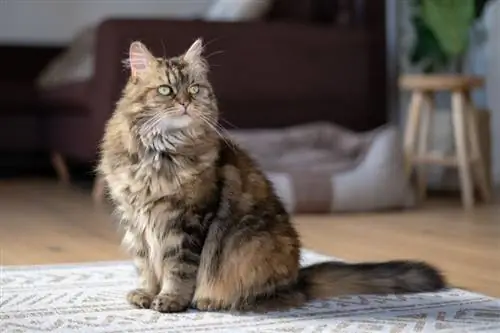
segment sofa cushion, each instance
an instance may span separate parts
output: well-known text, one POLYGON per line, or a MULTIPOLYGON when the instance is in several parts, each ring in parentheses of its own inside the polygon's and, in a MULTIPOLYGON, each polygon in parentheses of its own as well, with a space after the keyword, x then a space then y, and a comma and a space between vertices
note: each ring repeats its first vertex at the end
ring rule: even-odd
POLYGON ((92 76, 94 62, 93 61, 94 45, 96 36, 95 32, 96 26, 90 26, 85 28, 75 37, 66 50, 52 60, 41 72, 36 81, 36 85, 44 89, 56 88, 62 85, 84 82, 92 76))

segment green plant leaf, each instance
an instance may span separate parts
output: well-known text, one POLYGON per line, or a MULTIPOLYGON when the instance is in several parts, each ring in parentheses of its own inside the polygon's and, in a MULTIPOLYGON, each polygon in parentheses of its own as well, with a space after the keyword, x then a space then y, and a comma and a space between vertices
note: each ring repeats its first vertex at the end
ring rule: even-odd
POLYGON ((425 23, 434 34, 445 53, 452 57, 458 56, 465 51, 468 43, 468 32, 475 15, 475 0, 422 0, 421 15, 425 23))
POLYGON ((423 65, 426 72, 437 71, 440 67, 444 67, 449 63, 450 59, 448 55, 443 50, 439 42, 431 30, 427 27, 422 19, 419 15, 415 15, 412 19, 413 24, 415 28, 416 39, 410 54, 410 62, 417 65, 423 65))

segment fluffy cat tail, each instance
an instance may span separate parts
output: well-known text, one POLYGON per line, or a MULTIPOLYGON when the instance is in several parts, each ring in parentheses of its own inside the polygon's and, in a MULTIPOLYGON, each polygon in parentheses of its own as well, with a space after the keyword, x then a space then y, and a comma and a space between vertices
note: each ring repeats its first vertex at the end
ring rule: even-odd
POLYGON ((268 295, 255 300, 252 311, 268 311, 285 309, 304 305, 308 301, 318 300, 347 295, 366 294, 393 294, 427 292, 437 291, 446 287, 446 281, 439 271, 427 263, 415 261, 391 261, 379 263, 367 263, 351 264, 335 262, 326 262, 312 265, 301 269, 296 283, 292 286, 276 290, 274 294, 268 295))
POLYGON ((435 291, 444 288, 446 284, 444 279, 438 270, 426 263, 411 261, 391 261, 380 263, 369 263, 349 264, 334 262, 329 262, 317 264, 301 269, 299 275, 298 290, 302 289, 308 300, 320 299, 350 294, 377 294, 426 292, 435 291))

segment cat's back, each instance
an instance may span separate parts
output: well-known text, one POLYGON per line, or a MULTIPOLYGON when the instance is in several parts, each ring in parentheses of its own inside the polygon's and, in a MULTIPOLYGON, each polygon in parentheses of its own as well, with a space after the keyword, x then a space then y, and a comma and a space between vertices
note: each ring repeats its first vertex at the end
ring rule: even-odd
POLYGON ((228 138, 221 141, 219 155, 219 176, 231 191, 233 200, 237 202, 237 207, 242 215, 253 214, 257 211, 262 214, 270 213, 274 215, 276 214, 287 215, 283 204, 276 194, 272 184, 267 177, 256 160, 252 157, 250 153, 232 141, 228 138))

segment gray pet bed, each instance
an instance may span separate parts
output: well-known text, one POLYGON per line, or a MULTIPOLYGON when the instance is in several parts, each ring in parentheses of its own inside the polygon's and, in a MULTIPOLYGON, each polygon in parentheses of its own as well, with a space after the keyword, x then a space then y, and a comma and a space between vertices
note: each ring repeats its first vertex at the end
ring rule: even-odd
POLYGON ((324 213, 337 211, 368 211, 408 207, 414 204, 413 195, 404 172, 404 163, 400 137, 395 127, 385 126, 367 133, 355 133, 334 125, 325 123, 313 123, 284 129, 260 130, 230 130, 230 134, 237 143, 248 151, 259 163, 273 183, 277 193, 281 197, 290 213, 324 213))

